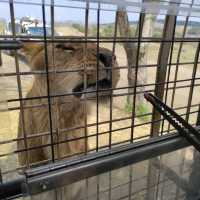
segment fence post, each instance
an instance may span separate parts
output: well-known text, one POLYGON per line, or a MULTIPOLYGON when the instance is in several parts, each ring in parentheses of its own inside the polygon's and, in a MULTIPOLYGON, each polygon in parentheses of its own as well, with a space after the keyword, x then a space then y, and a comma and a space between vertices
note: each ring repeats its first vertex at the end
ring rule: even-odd
MULTIPOLYGON (((172 43, 171 41, 173 39, 174 25, 176 21, 176 16, 174 15, 167 15, 165 21, 162 40, 170 40, 169 42, 162 42, 160 46, 158 59, 157 66, 156 82, 154 83, 156 84, 155 89, 155 95, 162 100, 164 95, 164 92, 166 76, 168 62, 168 58, 169 56, 172 43)), ((159 133, 160 125, 160 121, 161 117, 160 113, 153 108, 152 121, 151 132, 151 136, 157 136, 159 133)))
MULTIPOLYGON (((155 95, 162 100, 164 96, 164 91, 166 76, 167 68, 168 64, 168 60, 172 43, 171 41, 167 42, 161 42, 158 58, 157 65, 157 70, 155 86, 155 95)), ((156 190, 155 186, 158 178, 158 172, 155 167, 153 163, 154 163, 156 158, 152 158, 154 159, 149 160, 148 172, 148 176, 147 181, 148 188, 146 196, 146 199, 151 200, 155 199, 156 197, 156 190)), ((163 32, 162 40, 172 40, 176 21, 176 16, 172 15, 167 15, 165 21, 163 32)), ((153 108, 152 118, 151 131, 151 135, 152 137, 157 136, 159 135, 160 125, 160 121, 158 122, 153 122, 161 119, 161 117, 160 113, 153 108)))

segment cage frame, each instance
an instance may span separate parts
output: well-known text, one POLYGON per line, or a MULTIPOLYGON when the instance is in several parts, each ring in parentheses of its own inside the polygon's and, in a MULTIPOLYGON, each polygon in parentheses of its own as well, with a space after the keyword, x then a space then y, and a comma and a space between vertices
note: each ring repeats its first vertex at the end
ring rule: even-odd
MULTIPOLYGON (((36 170, 32 169, 25 171, 25 175, 22 179, 14 180, 10 183, 2 183, 0 186, 0 191, 12 187, 14 192, 9 194, 11 197, 29 194, 34 194, 46 191, 60 186, 70 184, 76 181, 96 175, 100 174, 106 171, 112 170, 126 165, 131 164, 160 155, 166 153, 185 147, 190 145, 177 133, 165 136, 155 137, 159 135, 158 130, 161 125, 163 126, 164 122, 159 114, 154 109, 151 124, 151 136, 155 136, 147 141, 135 142, 123 147, 111 147, 111 142, 109 142, 109 149, 102 152, 98 152, 98 144, 97 146, 96 153, 84 156, 81 161, 77 159, 66 161, 60 161, 40 167, 36 170), (59 186, 57 179, 59 177, 70 177, 70 181, 61 181, 59 186), (57 166, 62 166, 61 169, 56 169, 57 166), (112 165, 113 161, 116 165, 112 165), (84 171, 85 174, 80 173, 84 171), (74 166, 72 170, 71 166, 74 166)), ((157 69, 157 76, 155 86, 156 89, 155 94, 163 100, 164 91, 170 89, 168 85, 170 83, 174 83, 174 87, 170 88, 174 91, 179 87, 176 87, 177 80, 172 81, 166 80, 167 76, 167 66, 187 64, 194 64, 192 78, 184 81, 192 81, 188 86, 190 90, 187 107, 186 118, 188 122, 191 107, 194 106, 192 103, 193 90, 194 86, 200 85, 195 83, 200 77, 196 78, 196 72, 199 61, 200 43, 198 38, 185 38, 184 35, 180 38, 174 38, 176 23, 176 15, 168 15, 166 20, 164 29, 166 30, 167 36, 165 35, 161 38, 146 37, 148 38, 141 37, 142 23, 146 14, 142 13, 140 15, 140 25, 138 37, 129 38, 129 41, 138 44, 137 63, 138 61, 140 45, 143 42, 157 42, 161 43, 163 50, 159 54, 158 60, 165 62, 155 64, 155 67, 160 66, 162 67, 157 69), (170 52, 174 42, 179 42, 183 45, 183 42, 198 42, 198 45, 194 62, 181 63, 179 61, 172 63, 170 52), (170 57, 170 61, 168 64, 168 57, 170 57)), ((78 38, 66 37, 57 38, 54 34, 53 28, 52 31, 52 36, 48 37, 46 34, 45 7, 46 5, 44 0, 43 0, 41 6, 42 6, 44 37, 37 37, 31 42, 44 42, 45 50, 45 55, 46 65, 45 72, 34 72, 37 73, 43 73, 47 75, 47 86, 49 82, 47 74, 52 73, 48 70, 47 47, 47 43, 62 42, 62 41, 81 42, 85 43, 92 42, 94 38, 98 48, 100 43, 107 42, 113 42, 113 44, 120 42, 127 42, 126 38, 107 38, 99 37, 99 33, 97 31, 97 38, 89 37, 87 35, 87 27, 85 31, 85 35, 79 40, 76 39, 78 38)), ((5 44, 7 49, 14 49, 15 53, 16 72, 18 79, 18 86, 20 89, 20 75, 25 75, 32 74, 32 72, 20 72, 17 53, 17 49, 21 47, 21 43, 17 41, 19 39, 24 42, 29 41, 27 36, 17 36, 14 31, 12 36, 6 36, 7 39, 14 39, 14 41, 4 41, 2 49, 5 49, 5 44)), ((38 98, 23 98, 19 88, 19 98, 7 100, 10 102, 20 101, 20 106, 12 109, 19 109, 23 112, 23 106, 21 102, 25 100, 36 99, 38 98)), ((49 85, 47 96, 39 97, 40 98, 48 98, 49 116, 51 116, 51 97, 56 97, 60 95, 51 96, 49 90, 49 85)), ((14 1, 10 0, 10 8, 13 30, 14 30, 14 9, 13 7, 14 1)), ((52 152, 52 161, 55 161, 53 150, 53 131, 50 124, 50 129, 52 152)), ((50 5, 51 11, 52 27, 54 27, 54 3, 50 5)), ((132 117, 132 123, 131 127, 133 133, 135 114, 135 106, 133 106, 132 117)), ((109 124, 110 134, 112 131, 112 113, 111 111, 109 124)), ((136 84, 135 91, 132 95, 134 99, 138 93, 136 89, 141 86, 136 84)), ((116 95, 112 95, 110 101, 110 107, 112 112, 112 97, 116 95)), ((139 66, 138 62, 135 67, 136 75, 139 66)), ((7 73, 2 76, 12 76, 12 73, 7 73)), ((183 28, 186 30, 188 18, 183 28)), ((97 114, 97 122, 92 125, 98 125, 98 111, 97 114)), ((97 102, 98 100, 98 92, 100 91, 97 86, 97 102)), ((200 118, 200 113, 197 109, 198 115, 198 121, 200 118)), ((123 7, 119 1, 117 1, 118 5, 123 7)), ((86 25, 88 21, 88 16, 86 15, 86 25)), ((101 134, 97 128, 97 135, 101 134)), ((27 146, 24 150, 25 151, 29 150, 27 146)), ((100 13, 100 7, 96 10, 100 13)), ((22 139, 27 140, 26 135, 22 139)), ((85 122, 87 126, 88 126, 86 117, 85 122)), ((117 25, 115 25, 115 35, 116 33, 116 29, 117 25)), ((5 38, 4 34, 0 38, 5 38)), ((179 53, 182 51, 180 46, 179 53)), ((99 18, 97 24, 99 27, 99 18)), ((115 90, 113 87, 109 90, 115 90)), ((87 14, 88 8, 87 6, 86 11, 87 14)), ((69 93, 63 95, 71 95, 69 93)), ((163 134, 163 130, 162 128, 161 134, 163 134)), ((97 137, 97 145, 98 143, 98 135, 97 137)), ((102 3, 100 0, 98 4, 102 3)), ((175 2, 176 5, 180 3, 175 2)), ((1 49, 1 42, 0 44, 0 51, 1 49)), ((113 46, 113 53, 115 51, 113 46)), ((121 131, 124 129, 118 129, 121 131)), ((147 67, 146 65, 142 67, 147 67)))

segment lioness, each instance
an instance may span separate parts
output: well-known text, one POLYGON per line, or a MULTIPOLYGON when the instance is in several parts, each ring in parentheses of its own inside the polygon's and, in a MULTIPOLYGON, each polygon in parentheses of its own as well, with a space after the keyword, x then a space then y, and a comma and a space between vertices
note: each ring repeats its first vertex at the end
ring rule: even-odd
MULTIPOLYGON (((45 62, 45 51, 44 44, 30 42, 25 43, 21 52, 27 61, 32 71, 41 71, 45 72, 46 66, 48 63, 48 77, 49 87, 47 83, 47 75, 44 73, 34 75, 34 79, 32 87, 26 97, 41 97, 41 98, 25 100, 22 102, 24 107, 29 107, 24 109, 24 113, 20 113, 18 134, 18 138, 24 138, 18 141, 18 151, 29 147, 29 150, 21 152, 18 157, 20 165, 25 165, 35 163, 46 160, 51 160, 54 153, 54 159, 59 159, 71 155, 82 153, 88 149, 88 145, 84 138, 85 134, 84 125, 84 103, 81 92, 85 90, 90 92, 89 97, 96 96, 96 93, 91 93, 91 90, 95 90, 97 83, 100 89, 114 88, 119 80, 119 70, 115 69, 118 65, 114 56, 110 50, 103 48, 99 48, 99 53, 97 56, 97 47, 95 43, 88 43, 86 52, 84 43, 72 43, 68 42, 64 43, 47 44, 47 62, 45 62), (51 124, 49 116, 48 97, 47 99, 48 89, 51 96, 50 102, 51 118, 51 124), (87 77, 87 88, 84 88, 84 77, 87 77), (50 123, 53 131, 53 138, 51 138, 50 131, 50 123), (67 130, 75 127, 83 127, 75 130, 67 130), (52 150, 50 146, 52 141, 54 145, 52 150), (98 69, 98 84, 97 81, 97 67, 98 69), (41 105, 43 106, 37 107, 34 105, 41 105), (65 141, 72 139, 74 141, 65 141), (113 69, 111 74, 111 66, 113 69), (26 139, 24 136, 26 133, 26 139), (81 137, 83 139, 77 139, 81 137)), ((109 92, 99 92, 99 96, 111 94, 111 89, 109 92)))

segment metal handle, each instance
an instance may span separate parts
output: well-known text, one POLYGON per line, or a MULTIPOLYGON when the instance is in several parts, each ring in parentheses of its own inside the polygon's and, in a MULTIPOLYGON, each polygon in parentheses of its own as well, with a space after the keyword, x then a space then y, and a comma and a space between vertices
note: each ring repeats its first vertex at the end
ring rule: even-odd
POLYGON ((145 93, 144 96, 146 100, 150 102, 163 117, 172 125, 176 128, 181 136, 182 136, 192 145, 200 152, 200 135, 198 131, 189 124, 180 116, 173 110, 165 104, 158 98, 152 94, 150 93, 145 93))

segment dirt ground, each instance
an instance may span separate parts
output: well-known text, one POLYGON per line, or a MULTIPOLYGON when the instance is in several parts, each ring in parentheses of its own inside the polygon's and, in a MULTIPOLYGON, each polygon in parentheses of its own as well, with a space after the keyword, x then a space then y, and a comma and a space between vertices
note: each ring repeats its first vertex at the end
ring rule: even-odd
MULTIPOLYGON (((0 67, 0 108, 2 112, 0 112, 0 142, 16 138, 17 136, 18 119, 19 113, 18 111, 7 111, 8 108, 15 106, 19 106, 18 103, 7 103, 8 99, 18 98, 17 81, 16 76, 2 77, 3 73, 16 72, 14 60, 13 58, 3 53, 2 57, 3 59, 3 66, 0 67)), ((2 171, 6 171, 14 169, 18 166, 17 161, 16 154, 12 154, 16 149, 16 145, 15 142, 0 145, 0 155, 10 153, 10 156, 0 156, 0 167, 2 171)), ((113 97, 113 119, 117 119, 130 116, 132 115, 125 110, 126 100, 126 96, 121 97, 113 97)), ((189 92, 189 88, 177 89, 176 92, 174 107, 186 106, 189 92)), ((112 132, 112 143, 118 143, 130 139, 130 128, 112 132)), ((99 122, 110 120, 109 102, 99 104, 99 122)), ((191 78, 192 74, 192 65, 186 65, 179 68, 178 80, 181 80, 191 78)), ((96 122, 96 101, 90 101, 87 106, 89 110, 87 118, 88 124, 96 122)), ((22 90, 24 97, 31 87, 33 81, 33 77, 28 75, 21 76, 22 90)), ((116 54, 117 60, 120 66, 124 66, 127 64, 125 52, 121 45, 117 44, 116 47, 116 54)), ((153 43, 148 52, 148 64, 156 63, 156 60, 159 46, 153 43)), ((150 133, 150 125, 142 125, 144 126, 139 126, 134 129, 134 137, 144 136, 150 133)), ((132 122, 131 118, 127 120, 112 122, 112 129, 115 130, 125 127, 130 127, 132 122)), ((120 78, 117 87, 123 87, 128 85, 127 78, 127 69, 120 69, 120 78)), ((147 68, 147 83, 155 83, 156 72, 156 68, 147 68)), ((99 146, 107 145, 109 140, 109 133, 99 136, 99 146)), ((192 104, 198 104, 200 99, 199 87, 195 87, 192 104)), ((109 123, 99 125, 99 133, 109 131, 109 123)), ((96 148, 96 136, 89 138, 90 148, 96 148)), ((29 71, 29 67, 20 61, 19 65, 20 71, 29 71)), ((96 133, 96 126, 88 128, 88 134, 91 135, 96 133)), ((190 123, 194 123, 196 118, 196 114, 190 116, 190 123)), ((171 72, 170 80, 174 80, 174 71, 175 67, 172 67, 171 72)), ((177 83, 177 86, 185 85, 189 85, 190 81, 177 83)), ((144 122, 140 119, 135 119, 135 125, 142 123, 144 122)), ((76 30, 66 29, 61 30, 70 32, 70 36, 76 30)), ((112 44, 103 44, 104 47, 112 49, 112 44)), ((200 66, 198 69, 196 77, 200 77, 200 66)), ((170 103, 172 90, 169 93, 168 103, 170 103)), ((128 90, 121 90, 114 93, 124 93, 128 90)), ((179 111, 179 113, 184 113, 185 109, 179 111)), ((153 87, 146 87, 146 89, 153 89, 153 87)), ((195 83, 200 83, 198 79, 195 83)), ((150 112, 151 107, 148 104, 150 112)), ((192 111, 198 109, 195 107, 192 111)))

